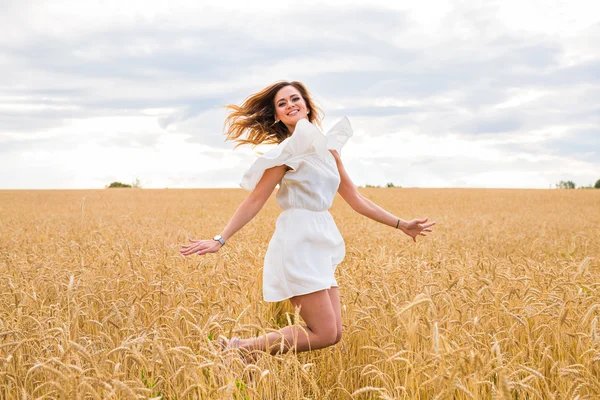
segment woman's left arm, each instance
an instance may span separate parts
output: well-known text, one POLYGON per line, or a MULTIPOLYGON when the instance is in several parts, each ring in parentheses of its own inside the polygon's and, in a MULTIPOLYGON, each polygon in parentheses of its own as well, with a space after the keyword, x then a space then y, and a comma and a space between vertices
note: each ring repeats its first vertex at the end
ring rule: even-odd
POLYGON ((338 191, 344 200, 358 213, 378 222, 401 230, 415 241, 417 236, 426 236, 425 232, 431 232, 430 227, 436 224, 436 222, 431 222, 427 223, 428 218, 416 219, 406 221, 391 214, 370 200, 361 195, 357 188, 353 183, 345 170, 339 154, 334 150, 330 151, 334 155, 340 176, 340 184, 338 191))

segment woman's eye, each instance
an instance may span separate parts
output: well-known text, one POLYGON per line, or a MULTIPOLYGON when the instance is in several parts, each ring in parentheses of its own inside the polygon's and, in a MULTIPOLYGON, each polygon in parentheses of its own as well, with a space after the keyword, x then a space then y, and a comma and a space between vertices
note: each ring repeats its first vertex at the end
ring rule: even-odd
POLYGON ((294 98, 291 100, 295 101, 298 101, 299 99, 299 97, 294 98))

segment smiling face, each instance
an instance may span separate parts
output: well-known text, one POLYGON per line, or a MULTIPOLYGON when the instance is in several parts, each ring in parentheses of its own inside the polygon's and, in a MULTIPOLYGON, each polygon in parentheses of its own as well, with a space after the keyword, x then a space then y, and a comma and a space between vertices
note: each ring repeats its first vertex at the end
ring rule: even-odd
POLYGON ((274 98, 275 115, 275 119, 279 120, 287 126, 290 133, 293 133, 296 123, 300 120, 307 117, 308 109, 305 101, 297 88, 291 85, 289 85, 280 89, 276 94, 274 98))

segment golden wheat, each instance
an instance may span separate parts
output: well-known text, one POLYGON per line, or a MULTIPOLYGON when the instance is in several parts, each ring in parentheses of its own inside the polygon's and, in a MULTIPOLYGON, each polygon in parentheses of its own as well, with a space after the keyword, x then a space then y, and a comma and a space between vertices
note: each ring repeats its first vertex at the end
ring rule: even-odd
POLYGON ((331 211, 346 242, 347 256, 338 269, 344 331, 342 341, 333 347, 308 353, 261 356, 250 366, 237 359, 228 364, 216 341, 221 336, 260 336, 301 320, 289 303, 264 303, 261 294, 262 263, 279 210, 272 196, 263 210, 216 254, 183 258, 177 250, 190 238, 207 239, 220 232, 247 193, 241 190, 178 190, 0 191, 0 398, 121 399, 135 398, 174 399, 498 399, 600 398, 600 190, 437 190, 388 188, 360 190, 364 195, 403 218, 427 216, 438 221, 435 232, 415 245, 403 234, 356 214, 338 195, 331 211))

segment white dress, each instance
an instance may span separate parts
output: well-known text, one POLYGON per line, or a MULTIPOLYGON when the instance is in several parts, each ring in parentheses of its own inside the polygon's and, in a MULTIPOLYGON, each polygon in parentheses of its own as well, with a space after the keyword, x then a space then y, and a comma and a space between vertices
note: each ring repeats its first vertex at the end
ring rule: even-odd
POLYGON ((276 229, 269 243, 264 261, 263 276, 263 296, 265 301, 274 302, 281 301, 292 297, 338 286, 334 274, 336 267, 345 258, 345 243, 329 211, 340 183, 340 178, 335 159, 328 149, 335 149, 340 155, 342 148, 353 133, 350 123, 346 117, 337 122, 325 135, 305 118, 297 123, 293 134, 258 158, 244 174, 240 182, 242 188, 253 191, 266 169, 285 164, 293 169, 286 172, 280 183, 276 196, 277 203, 283 210, 276 221, 276 229))

